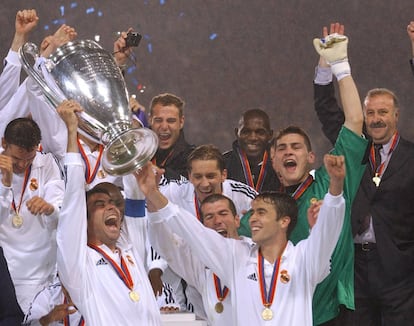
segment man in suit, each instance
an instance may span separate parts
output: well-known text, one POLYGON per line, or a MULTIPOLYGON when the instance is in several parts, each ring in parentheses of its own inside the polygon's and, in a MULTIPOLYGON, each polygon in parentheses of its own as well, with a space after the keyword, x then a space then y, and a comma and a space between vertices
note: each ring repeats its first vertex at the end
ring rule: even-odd
MULTIPOLYGON (((365 159, 368 163, 352 207, 352 228, 355 245, 355 312, 348 316, 347 325, 412 325, 414 317, 414 249, 414 194, 412 190, 414 186, 414 144, 401 137, 398 132, 399 107, 398 100, 393 92, 384 88, 378 88, 369 91, 364 101, 363 110, 367 134, 372 140, 372 144, 368 147, 365 159), (374 155, 378 147, 380 156, 374 155)), ((334 139, 337 127, 333 126, 334 120, 339 125, 343 113, 336 101, 332 82, 322 83, 323 75, 328 76, 329 66, 322 67, 320 61, 315 80, 315 108, 323 125, 323 130, 329 139, 334 139)))

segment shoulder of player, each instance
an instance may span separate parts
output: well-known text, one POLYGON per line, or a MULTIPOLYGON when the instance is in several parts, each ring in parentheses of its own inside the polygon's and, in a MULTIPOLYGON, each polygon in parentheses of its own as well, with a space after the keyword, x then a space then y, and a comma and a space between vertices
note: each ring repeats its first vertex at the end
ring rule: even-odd
POLYGON ((226 179, 223 183, 223 193, 226 195, 230 195, 234 193, 239 193, 244 195, 249 198, 254 199, 257 195, 257 191, 251 187, 241 182, 229 179, 226 179))

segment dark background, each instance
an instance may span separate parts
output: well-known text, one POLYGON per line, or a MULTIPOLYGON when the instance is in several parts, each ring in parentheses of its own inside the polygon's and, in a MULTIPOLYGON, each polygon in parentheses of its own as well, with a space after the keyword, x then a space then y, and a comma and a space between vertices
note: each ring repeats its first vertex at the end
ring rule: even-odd
POLYGON ((395 91, 400 98, 402 109, 399 126, 402 135, 414 141, 412 105, 414 101, 413 80, 408 61, 411 56, 411 47, 406 31, 407 22, 414 19, 414 0, 378 1, 340 0, 292 0, 288 1, 250 0, 134 0, 101 1, 3 0, 0 18, 1 57, 6 56, 14 31, 14 19, 18 9, 35 8, 41 20, 31 40, 39 44, 45 35, 52 34, 63 22, 76 28, 80 39, 100 37, 100 43, 111 52, 117 31, 132 27, 144 36, 139 47, 135 50, 136 66, 132 61, 127 76, 129 92, 137 94, 139 101, 147 107, 152 97, 162 92, 173 92, 186 100, 185 125, 186 137, 194 144, 214 143, 224 150, 230 149, 235 127, 242 111, 255 107, 261 107, 269 114, 275 131, 289 124, 301 125, 310 133, 314 147, 319 157, 331 147, 323 135, 313 107, 313 76, 318 57, 312 46, 312 39, 321 35, 322 26, 336 20, 344 23, 350 40, 349 53, 353 74, 362 97, 369 88, 386 87, 395 91))

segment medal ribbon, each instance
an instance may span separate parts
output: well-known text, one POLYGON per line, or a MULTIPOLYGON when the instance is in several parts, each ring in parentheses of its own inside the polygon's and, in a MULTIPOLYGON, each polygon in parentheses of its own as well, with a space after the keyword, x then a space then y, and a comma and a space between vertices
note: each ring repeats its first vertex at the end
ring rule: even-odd
POLYGON ((308 176, 298 187, 292 195, 292 196, 296 201, 301 196, 312 183, 313 181, 313 179, 312 175, 308 175, 308 176))
POLYGON ((281 257, 279 257, 274 265, 273 270, 271 281, 269 289, 269 292, 267 292, 266 288, 264 268, 264 258, 259 249, 258 258, 258 263, 259 281, 261 296, 263 305, 268 308, 272 305, 274 298, 277 282, 277 277, 279 273, 279 270, 281 257))
POLYGON ((161 163, 159 166, 157 163, 157 161, 155 157, 150 161, 154 164, 154 165, 159 167, 162 168, 163 168, 168 160, 169 159, 170 159, 173 154, 174 150, 175 149, 171 149, 167 156, 166 157, 161 163))
MULTIPOLYGON (((375 176, 380 177, 381 177, 384 171, 385 166, 387 165, 391 157, 391 153, 392 153, 399 142, 400 138, 400 136, 398 132, 396 132, 393 136, 393 138, 391 142, 390 148, 387 154, 386 160, 379 165, 374 172, 375 176)), ((375 162, 375 155, 374 144, 372 143, 370 151, 370 160, 371 166, 373 171, 375 167, 376 166, 377 162, 375 162)))
POLYGON ((229 292, 229 290, 225 285, 223 289, 221 286, 221 282, 220 279, 215 275, 217 274, 213 274, 215 287, 217 299, 221 302, 225 299, 229 292))
POLYGON ((103 145, 99 145, 99 154, 93 170, 91 174, 91 168, 89 160, 83 148, 78 138, 78 140, 77 141, 81 156, 84 162, 86 167, 85 176, 86 183, 89 184, 94 180, 98 171, 101 162, 101 158, 103 153, 104 148, 103 145))
POLYGON ((238 152, 240 160, 241 161, 246 183, 257 191, 260 192, 263 185, 264 179, 267 173, 268 153, 266 150, 263 155, 261 168, 259 174, 256 185, 254 183, 253 177, 251 171, 250 165, 247 156, 243 150, 239 149, 238 148, 238 152))
POLYGON ((21 207, 23 196, 25 192, 30 175, 31 174, 32 164, 30 164, 26 169, 24 178, 23 185, 22 189, 19 204, 17 208, 16 206, 14 196, 14 192, 12 192, 13 196, 12 202, 11 205, 13 210, 15 211, 15 212, 17 216, 19 212, 21 207))
MULTIPOLYGON (((70 324, 69 313, 64 319, 64 326, 70 326, 70 324)), ((78 326, 84 326, 85 324, 83 317, 82 315, 79 321, 78 326)), ((65 294, 64 296, 64 302, 62 303, 66 304, 70 303, 69 302, 65 294)))
POLYGON ((194 203, 195 207, 196 215, 199 221, 202 222, 202 217, 201 213, 200 204, 199 200, 198 200, 196 192, 194 192, 194 203))
POLYGON ((121 279, 128 288, 128 289, 132 291, 134 286, 132 278, 129 271, 126 263, 121 254, 120 255, 121 266, 120 266, 107 254, 100 248, 97 246, 92 244, 88 244, 89 247, 95 250, 101 254, 109 263, 113 268, 117 274, 120 279, 121 279))

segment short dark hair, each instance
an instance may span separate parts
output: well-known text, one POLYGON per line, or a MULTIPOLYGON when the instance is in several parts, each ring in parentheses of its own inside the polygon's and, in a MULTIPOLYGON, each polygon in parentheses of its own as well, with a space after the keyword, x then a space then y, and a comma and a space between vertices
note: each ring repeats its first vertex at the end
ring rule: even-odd
POLYGON ((179 115, 180 119, 183 115, 183 114, 185 103, 181 98, 173 94, 169 93, 162 93, 152 98, 150 105, 150 116, 154 115, 153 114, 153 107, 158 104, 162 104, 160 105, 165 106, 173 105, 177 107, 179 111, 179 115))
MULTIPOLYGON (((97 194, 105 194, 109 196, 111 196, 110 195, 109 191, 106 188, 102 187, 98 187, 99 184, 94 187, 86 192, 86 205, 87 203, 88 205, 88 201, 92 195, 97 194)), ((87 205, 87 219, 89 219, 90 213, 87 205)))
POLYGON ((23 148, 28 151, 30 151, 39 146, 41 139, 41 132, 39 127, 35 121, 30 118, 25 117, 15 119, 9 122, 5 129, 4 134, 4 139, 8 145, 15 145, 23 148))
POLYGON ((222 194, 214 194, 207 196, 201 203, 200 208, 202 217, 204 218, 204 215, 202 211, 202 208, 205 204, 210 203, 214 203, 218 201, 223 200, 227 201, 229 208, 234 217, 235 216, 237 215, 237 211, 234 203, 230 198, 222 194))
POLYGON ((260 194, 253 200, 261 200, 265 202, 273 205, 277 214, 276 221, 285 216, 290 216, 290 222, 287 231, 287 236, 288 238, 295 227, 297 223, 298 215, 298 207, 295 199, 288 194, 283 192, 273 191, 266 191, 260 194))
POLYGON ((217 162, 217 165, 221 172, 225 169, 225 162, 223 157, 219 149, 215 146, 211 144, 204 144, 206 145, 201 145, 195 148, 189 155, 187 159, 187 168, 190 173, 191 171, 191 167, 192 161, 197 160, 213 160, 217 162))
POLYGON ((125 205, 125 200, 120 188, 114 184, 110 182, 101 182, 97 184, 92 188, 95 189, 98 193, 98 190, 103 189, 105 193, 108 192, 108 193, 112 198, 113 199, 115 204, 118 208, 125 205), (116 194, 120 199, 120 201, 115 201, 114 195, 116 194))
POLYGON ((308 151, 312 151, 312 148, 310 139, 308 135, 302 128, 295 126, 292 125, 280 130, 279 130, 278 134, 272 139, 271 144, 272 147, 276 147, 277 143, 278 140, 284 136, 288 135, 289 134, 297 134, 303 137, 304 138, 305 146, 306 146, 308 151))
POLYGON ((264 127, 269 131, 271 130, 270 123, 270 119, 267 113, 261 109, 259 108, 254 108, 248 110, 244 112, 242 116, 239 120, 238 128, 240 128, 242 124, 244 124, 245 121, 249 119, 258 118, 262 119, 264 123, 264 127))

